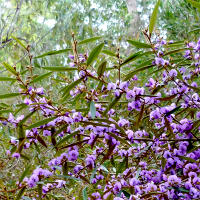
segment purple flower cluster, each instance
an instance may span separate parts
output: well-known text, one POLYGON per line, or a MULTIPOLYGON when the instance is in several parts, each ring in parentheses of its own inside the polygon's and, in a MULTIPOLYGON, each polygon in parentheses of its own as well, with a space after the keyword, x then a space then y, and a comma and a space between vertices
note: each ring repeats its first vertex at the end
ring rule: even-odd
MULTIPOLYGON (((183 200, 200 199, 200 150, 199 146, 200 116, 200 100, 198 86, 199 82, 196 78, 200 72, 200 40, 196 43, 192 42, 188 43, 184 58, 191 62, 189 67, 179 65, 164 52, 172 42, 159 39, 152 47, 155 54, 152 65, 159 70, 162 69, 158 77, 150 77, 144 85, 136 76, 127 81, 109 79, 106 73, 100 75, 84 66, 87 56, 79 54, 78 59, 82 64, 77 76, 81 79, 80 83, 70 91, 71 98, 79 98, 79 94, 84 94, 84 102, 76 101, 80 103, 76 109, 71 108, 66 102, 67 107, 52 104, 44 94, 43 88, 35 88, 31 87, 20 92, 26 96, 24 102, 29 108, 30 112, 38 111, 39 115, 48 120, 44 123, 33 128, 26 128, 30 122, 24 125, 25 130, 25 137, 22 143, 21 138, 11 137, 10 144, 18 150, 11 156, 19 159, 22 155, 20 151, 30 151, 33 145, 42 145, 49 150, 55 149, 56 154, 51 153, 51 159, 47 156, 49 170, 40 168, 35 169, 30 177, 24 179, 24 183, 30 188, 34 188, 39 182, 44 181, 42 189, 44 195, 54 190, 65 187, 67 180, 57 180, 56 175, 65 174, 64 169, 67 165, 67 177, 85 182, 91 186, 88 190, 88 199, 95 200, 113 199, 118 200, 148 199, 149 197, 162 200, 167 199, 183 200), (100 80, 100 86, 90 88, 91 82, 88 77, 100 80), (95 105, 95 117, 92 117, 93 108, 81 108, 92 101, 95 105), (109 98, 114 99, 110 105, 105 104, 109 98), (51 178, 50 182, 46 181, 51 178)), ((24 116, 15 117, 10 113, 8 118, 1 122, 8 127, 11 123, 14 131, 24 116)), ((77 65, 74 56, 70 55, 71 67, 77 65)))

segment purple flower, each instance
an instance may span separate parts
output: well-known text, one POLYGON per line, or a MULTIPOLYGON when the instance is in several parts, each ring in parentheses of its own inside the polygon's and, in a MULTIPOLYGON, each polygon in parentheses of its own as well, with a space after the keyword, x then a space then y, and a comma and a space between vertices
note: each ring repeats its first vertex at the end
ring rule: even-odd
POLYGON ((167 182, 171 185, 180 185, 181 183, 181 179, 179 178, 175 175, 171 175, 168 177, 168 181, 167 182))
POLYGON ((120 182, 116 182, 113 188, 113 192, 116 194, 120 192, 119 191, 121 190, 121 183, 120 182))
POLYGON ((64 186, 66 183, 66 181, 61 180, 57 180, 55 181, 57 184, 56 188, 60 188, 64 186))
POLYGON ((114 83, 108 83, 107 88, 107 90, 115 90, 116 88, 116 84, 114 83))
POLYGON ((51 131, 47 130, 43 130, 43 136, 51 136, 51 131))
POLYGON ((158 108, 155 109, 157 110, 152 111, 150 114, 150 120, 157 119, 161 118, 161 116, 160 112, 158 108))
POLYGON ((69 161, 73 161, 77 160, 79 154, 77 150, 71 150, 73 151, 69 151, 69 155, 68 159, 69 161))
POLYGON ((83 169, 83 166, 81 165, 76 165, 74 168, 74 172, 75 174, 79 172, 79 171, 83 169))
POLYGON ((177 75, 177 71, 174 69, 170 70, 169 73, 170 77, 176 77, 177 75))
POLYGON ((15 158, 19 159, 20 158, 20 154, 15 152, 16 153, 13 153, 12 157, 15 158))
POLYGON ((88 156, 85 160, 86 166, 88 166, 90 168, 94 168, 95 164, 94 159, 93 158, 89 156, 89 158, 88 156))
POLYGON ((163 58, 157 57, 155 59, 155 64, 158 66, 164 66, 165 64, 165 60, 163 58))

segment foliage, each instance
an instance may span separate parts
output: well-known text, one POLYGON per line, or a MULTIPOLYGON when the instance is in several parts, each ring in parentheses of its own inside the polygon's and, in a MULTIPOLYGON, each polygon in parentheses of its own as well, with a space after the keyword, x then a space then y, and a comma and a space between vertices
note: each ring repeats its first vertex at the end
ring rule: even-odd
MULTIPOLYGON (((200 114, 199 109, 200 103, 199 90, 200 56, 200 40, 191 42, 165 40, 157 34, 154 33, 160 1, 157 1, 153 10, 148 30, 143 31, 143 36, 147 42, 128 39, 126 41, 132 54, 123 56, 118 48, 114 51, 110 50, 110 44, 103 42, 103 37, 93 36, 82 41, 76 38, 75 31, 71 35, 71 40, 67 46, 59 50, 48 50, 33 56, 31 46, 24 43, 14 36, 13 40, 20 46, 24 56, 24 60, 19 62, 21 67, 6 61, 2 62, 2 68, 6 70, 0 79, 3 83, 11 84, 10 91, 0 95, 0 143, 2 147, 2 156, 0 162, 0 199, 92 199, 112 199, 116 200, 125 199, 200 199, 200 173, 199 168, 200 152, 199 140, 200 114)), ((56 0, 52 2, 56 6, 56 0)))

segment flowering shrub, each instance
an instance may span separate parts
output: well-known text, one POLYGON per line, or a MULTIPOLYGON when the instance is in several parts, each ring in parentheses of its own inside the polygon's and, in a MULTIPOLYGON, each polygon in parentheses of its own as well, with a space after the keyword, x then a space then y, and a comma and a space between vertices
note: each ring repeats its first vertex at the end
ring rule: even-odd
MULTIPOLYGON (((4 157, 8 163, 8 167, 2 166, 4 181, 1 185, 0 195, 1 199, 13 198, 18 199, 68 199, 113 200, 154 199, 200 199, 200 150, 199 146, 200 112, 199 82, 198 78, 200 71, 200 40, 196 42, 176 42, 164 40, 158 36, 152 40, 151 32, 144 31, 149 44, 128 40, 129 43, 139 48, 146 49, 133 54, 125 59, 120 56, 119 51, 115 54, 103 48, 104 43, 98 45, 88 54, 78 54, 78 44, 73 34, 73 41, 72 52, 69 56, 70 67, 42 67, 41 70, 50 70, 51 72, 38 76, 34 76, 35 69, 31 67, 32 58, 28 49, 30 64, 27 68, 32 76, 26 77, 7 63, 2 64, 14 77, 3 77, 11 80, 15 79, 20 88, 18 93, 0 95, 1 99, 20 96, 21 109, 25 110, 23 115, 18 115, 20 111, 6 115, 6 104, 2 103, 0 120, 2 125, 1 132, 4 133, 3 138, 10 137, 4 157), (50 80, 54 80, 53 73, 65 78, 59 82, 60 86, 53 90, 60 90, 55 95, 37 83, 51 76, 50 80), (141 60, 134 70, 128 69, 123 69, 124 66, 136 60, 141 60), (140 80, 141 74, 147 71, 153 74, 146 80, 140 80), (70 81, 66 81, 65 74, 76 78, 70 81), (107 65, 115 66, 109 68, 107 65), (18 178, 17 174, 21 174, 18 178)), ((48 53, 37 57, 36 59, 49 55, 48 53)))

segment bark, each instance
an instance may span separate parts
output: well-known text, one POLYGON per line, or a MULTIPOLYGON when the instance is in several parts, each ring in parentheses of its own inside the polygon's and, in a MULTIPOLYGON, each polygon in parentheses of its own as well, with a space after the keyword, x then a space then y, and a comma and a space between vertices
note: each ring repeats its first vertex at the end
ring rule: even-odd
POLYGON ((135 37, 139 30, 139 17, 137 13, 137 0, 126 0, 126 1, 128 12, 131 16, 130 27, 128 31, 128 36, 133 37, 135 37))

